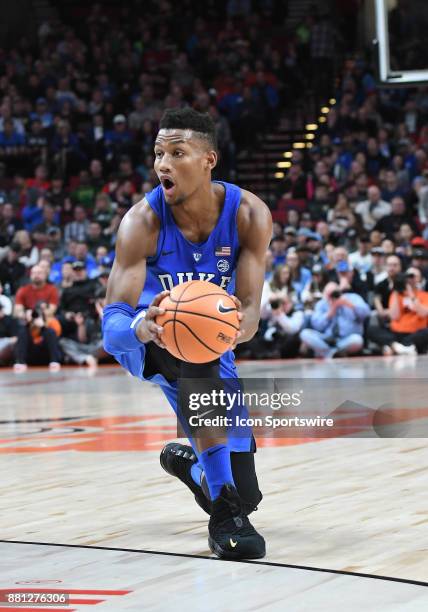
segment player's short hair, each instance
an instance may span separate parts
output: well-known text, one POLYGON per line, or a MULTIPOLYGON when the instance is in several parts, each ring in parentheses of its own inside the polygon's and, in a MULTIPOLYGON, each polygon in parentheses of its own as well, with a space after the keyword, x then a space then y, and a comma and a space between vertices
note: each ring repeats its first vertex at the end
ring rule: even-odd
POLYGON ((212 149, 217 150, 217 140, 215 124, 211 116, 207 113, 201 113, 196 111, 190 107, 176 108, 166 109, 159 123, 159 129, 176 129, 191 130, 197 133, 197 136, 207 140, 212 149))

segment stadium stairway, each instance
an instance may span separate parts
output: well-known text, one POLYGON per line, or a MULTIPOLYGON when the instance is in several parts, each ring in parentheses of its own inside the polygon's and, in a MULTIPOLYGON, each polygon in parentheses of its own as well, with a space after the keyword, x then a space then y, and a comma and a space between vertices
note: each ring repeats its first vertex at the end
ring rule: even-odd
POLYGON ((290 163, 291 151, 300 148, 304 149, 306 145, 306 133, 304 117, 297 112, 290 116, 283 116, 274 130, 270 131, 259 137, 258 142, 250 150, 242 151, 238 156, 236 170, 236 182, 243 188, 252 191, 267 203, 273 210, 276 206, 276 191, 278 180, 282 179, 290 163))

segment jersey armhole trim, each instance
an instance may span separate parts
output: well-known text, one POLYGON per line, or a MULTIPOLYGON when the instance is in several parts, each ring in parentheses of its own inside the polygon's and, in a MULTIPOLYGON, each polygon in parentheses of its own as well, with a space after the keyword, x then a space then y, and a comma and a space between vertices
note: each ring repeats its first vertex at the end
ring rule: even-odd
POLYGON ((159 233, 157 241, 157 246, 155 255, 146 258, 147 263, 152 264, 156 262, 159 258, 164 241, 165 237, 163 229, 164 227, 164 220, 162 217, 162 209, 158 210, 156 206, 149 200, 153 199, 146 197, 154 192, 150 192, 150 194, 145 194, 144 198, 152 210, 158 218, 160 223, 159 228, 159 233))

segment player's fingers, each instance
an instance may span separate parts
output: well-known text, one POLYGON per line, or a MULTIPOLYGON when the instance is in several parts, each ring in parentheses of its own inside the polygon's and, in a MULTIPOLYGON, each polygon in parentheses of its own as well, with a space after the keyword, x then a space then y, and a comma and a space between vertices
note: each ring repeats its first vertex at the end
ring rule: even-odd
POLYGON ((231 298, 234 302, 238 310, 241 310, 242 306, 242 304, 240 300, 234 295, 229 296, 231 297, 231 298))
POLYGON ((161 335, 163 332, 163 327, 159 325, 158 325, 153 321, 147 320, 147 318, 146 317, 147 327, 147 328, 152 335, 157 337, 161 335))
POLYGON ((152 320, 157 317, 157 316, 165 313, 165 309, 157 307, 158 306, 150 306, 146 313, 146 320, 152 320))
POLYGON ((158 294, 154 297, 150 306, 158 306, 158 305, 162 300, 165 297, 170 294, 170 291, 169 290, 165 290, 158 294))
POLYGON ((241 331, 237 331, 234 342, 231 348, 231 350, 235 350, 236 347, 238 343, 239 338, 243 335, 244 331, 245 330, 239 330, 241 331))
POLYGON ((245 315, 243 314, 245 313, 239 312, 238 311, 237 316, 239 321, 241 322, 244 318, 245 315))

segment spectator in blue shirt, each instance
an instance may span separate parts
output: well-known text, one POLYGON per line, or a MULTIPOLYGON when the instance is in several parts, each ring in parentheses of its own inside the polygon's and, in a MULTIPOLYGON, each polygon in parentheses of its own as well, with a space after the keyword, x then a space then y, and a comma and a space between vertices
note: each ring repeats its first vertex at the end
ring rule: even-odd
POLYGON ((323 294, 323 298, 316 304, 310 320, 311 329, 304 329, 300 334, 301 341, 308 347, 312 349, 317 357, 332 357, 336 355, 346 356, 358 353, 363 346, 363 324, 370 314, 370 307, 358 294, 350 292, 341 292, 337 283, 331 282, 326 285, 323 294))
POLYGON ((31 121, 39 120, 44 128, 48 128, 52 126, 53 122, 53 114, 48 111, 46 98, 41 97, 36 100, 36 105, 35 112, 30 113, 30 117, 31 121))
POLYGON ((5 119, 3 123, 3 129, 0 133, 0 147, 3 149, 11 149, 17 147, 25 147, 25 136, 17 132, 14 128, 13 119, 5 119))

